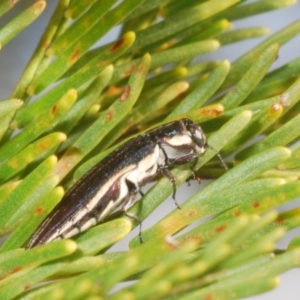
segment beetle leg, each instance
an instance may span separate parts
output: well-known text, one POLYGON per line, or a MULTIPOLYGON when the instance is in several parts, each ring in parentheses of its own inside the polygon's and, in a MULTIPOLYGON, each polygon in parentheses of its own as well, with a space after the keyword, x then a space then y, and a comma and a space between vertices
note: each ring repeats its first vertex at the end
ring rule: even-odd
POLYGON ((196 175, 195 170, 195 168, 198 162, 199 158, 200 157, 196 156, 193 163, 191 167, 191 169, 193 176, 194 180, 197 180, 199 184, 201 183, 201 179, 200 177, 196 175))
POLYGON ((128 212, 128 209, 135 203, 136 195, 137 191, 138 193, 138 189, 134 184, 134 183, 126 179, 126 181, 125 179, 129 191, 129 195, 124 199, 124 202, 122 206, 122 212, 129 218, 139 223, 139 239, 141 244, 145 243, 144 242, 142 236, 142 220, 136 216, 128 212))
POLYGON ((158 144, 160 149, 161 149, 162 152, 165 158, 165 163, 167 166, 171 166, 170 165, 169 159, 165 150, 160 144, 158 144))
POLYGON ((159 148, 161 149, 163 154, 164 154, 165 159, 166 167, 159 166, 158 168, 160 172, 170 180, 173 186, 173 193, 172 197, 175 204, 178 209, 182 209, 181 208, 175 198, 176 192, 176 183, 174 175, 172 173, 167 167, 172 167, 172 163, 171 165, 170 162, 166 152, 164 148, 159 144, 159 148))
POLYGON ((181 209, 180 205, 178 203, 175 198, 176 192, 176 183, 175 178, 171 171, 169 169, 163 168, 159 168, 160 172, 170 180, 173 186, 173 193, 172 197, 175 204, 178 209, 181 209))

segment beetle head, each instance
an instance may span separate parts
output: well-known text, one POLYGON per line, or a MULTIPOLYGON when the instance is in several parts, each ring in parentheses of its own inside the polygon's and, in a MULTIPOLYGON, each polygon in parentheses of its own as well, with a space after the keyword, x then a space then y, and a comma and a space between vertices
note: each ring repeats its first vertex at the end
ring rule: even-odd
POLYGON ((207 148, 206 137, 201 128, 201 127, 189 119, 185 119, 184 122, 186 129, 195 145, 195 149, 196 151, 199 155, 205 152, 206 148, 207 148))

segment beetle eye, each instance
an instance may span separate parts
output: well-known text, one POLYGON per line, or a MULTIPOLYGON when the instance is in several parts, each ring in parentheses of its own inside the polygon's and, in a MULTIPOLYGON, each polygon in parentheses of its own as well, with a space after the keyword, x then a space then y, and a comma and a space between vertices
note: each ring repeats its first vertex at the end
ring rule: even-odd
POLYGON ((205 151, 206 147, 206 137, 203 132, 201 128, 201 127, 194 123, 190 123, 189 125, 188 123, 187 129, 190 133, 193 141, 196 145, 199 148, 197 152, 203 153, 205 151))

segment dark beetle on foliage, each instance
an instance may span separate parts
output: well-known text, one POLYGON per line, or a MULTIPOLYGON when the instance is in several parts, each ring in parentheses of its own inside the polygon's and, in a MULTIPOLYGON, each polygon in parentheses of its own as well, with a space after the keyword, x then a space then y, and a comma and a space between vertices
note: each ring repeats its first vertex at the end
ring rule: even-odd
MULTIPOLYGON (((158 127, 130 140, 114 151, 82 177, 66 194, 62 200, 40 226, 30 239, 27 248, 31 248, 58 239, 63 239, 71 237, 85 230, 98 223, 111 212, 120 206, 125 215, 141 223, 139 218, 127 212, 135 202, 136 196, 142 186, 148 182, 159 172, 169 178, 173 185, 173 197, 178 208, 175 198, 176 187, 174 175, 168 170, 175 165, 181 165, 193 161, 192 168, 197 164, 199 155, 203 154, 209 146, 201 127, 189 119, 185 118, 158 127)), ((222 159, 218 153, 221 163, 226 167, 222 159)), ((142 243, 141 231, 140 227, 140 240, 142 243)))

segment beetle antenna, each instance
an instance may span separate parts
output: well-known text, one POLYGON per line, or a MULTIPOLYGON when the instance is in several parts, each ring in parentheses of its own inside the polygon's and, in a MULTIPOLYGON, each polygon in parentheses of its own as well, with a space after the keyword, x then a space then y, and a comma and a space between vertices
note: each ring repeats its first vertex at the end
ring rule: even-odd
POLYGON ((226 171, 230 170, 229 169, 225 162, 223 158, 220 154, 214 147, 207 143, 206 142, 206 146, 212 150, 215 151, 217 156, 220 161, 222 166, 223 166, 226 171))

